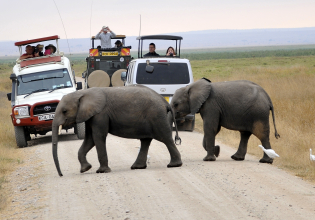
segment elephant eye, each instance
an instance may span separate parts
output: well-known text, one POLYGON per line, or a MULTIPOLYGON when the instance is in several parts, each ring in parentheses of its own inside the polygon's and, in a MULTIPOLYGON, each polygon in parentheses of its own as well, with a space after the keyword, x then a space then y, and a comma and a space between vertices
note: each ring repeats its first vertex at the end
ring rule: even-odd
POLYGON ((67 110, 65 108, 62 112, 65 114, 66 112, 67 114, 67 110))
POLYGON ((174 103, 174 106, 175 108, 178 107, 178 103, 174 103))

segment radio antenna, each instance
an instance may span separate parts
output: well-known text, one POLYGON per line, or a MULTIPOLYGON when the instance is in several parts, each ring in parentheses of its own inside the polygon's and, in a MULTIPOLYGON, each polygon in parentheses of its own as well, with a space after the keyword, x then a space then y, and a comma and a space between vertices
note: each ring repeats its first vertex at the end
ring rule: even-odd
POLYGON ((55 5, 61 20, 63 27, 66 37, 69 51, 70 57, 71 55, 71 53, 69 44, 67 36, 65 27, 60 13, 58 8, 55 2, 55 0, 53 0, 53 1, 55 5))
MULTIPOLYGON (((91 5, 91 9, 90 22, 90 34, 89 38, 93 37, 91 35, 91 26, 92 14, 92 10, 93 0, 92 0, 91 5)), ((91 44, 91 40, 90 43, 91 44)), ((90 46, 91 46, 92 45, 90 45, 90 46)))
POLYGON ((140 15, 140 25, 139 36, 140 38, 141 32, 141 13, 140 15))

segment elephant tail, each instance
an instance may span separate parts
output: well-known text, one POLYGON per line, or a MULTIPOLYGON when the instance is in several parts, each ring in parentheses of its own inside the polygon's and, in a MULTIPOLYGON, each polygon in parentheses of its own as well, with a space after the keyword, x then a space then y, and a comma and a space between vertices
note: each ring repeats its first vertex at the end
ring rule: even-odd
POLYGON ((169 111, 171 112, 173 120, 175 127, 176 132, 175 139, 175 144, 177 145, 181 145, 181 139, 178 134, 178 130, 176 121, 175 116, 173 112, 172 108, 169 107, 168 110, 169 111))
POLYGON ((280 138, 280 136, 278 132, 277 132, 275 120, 274 112, 274 108, 271 102, 270 110, 272 111, 273 125, 274 123, 275 135, 276 139, 280 138))

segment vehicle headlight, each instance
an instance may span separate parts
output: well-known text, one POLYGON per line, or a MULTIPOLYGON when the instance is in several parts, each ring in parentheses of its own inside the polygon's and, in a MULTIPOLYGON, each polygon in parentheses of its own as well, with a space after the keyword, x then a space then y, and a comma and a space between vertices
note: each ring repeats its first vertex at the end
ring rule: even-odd
POLYGON ((16 118, 26 117, 30 116, 29 114, 29 110, 28 106, 23 106, 19 107, 16 107, 14 110, 14 114, 16 118))

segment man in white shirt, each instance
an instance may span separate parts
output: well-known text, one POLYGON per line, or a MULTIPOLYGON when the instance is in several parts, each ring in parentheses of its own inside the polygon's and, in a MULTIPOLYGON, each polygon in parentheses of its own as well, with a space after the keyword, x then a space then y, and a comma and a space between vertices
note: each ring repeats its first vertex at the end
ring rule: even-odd
POLYGON ((111 45, 111 38, 116 36, 116 34, 110 30, 108 26, 103 26, 103 27, 99 33, 95 36, 95 39, 100 39, 101 41, 101 48, 109 48, 113 47, 111 45))

